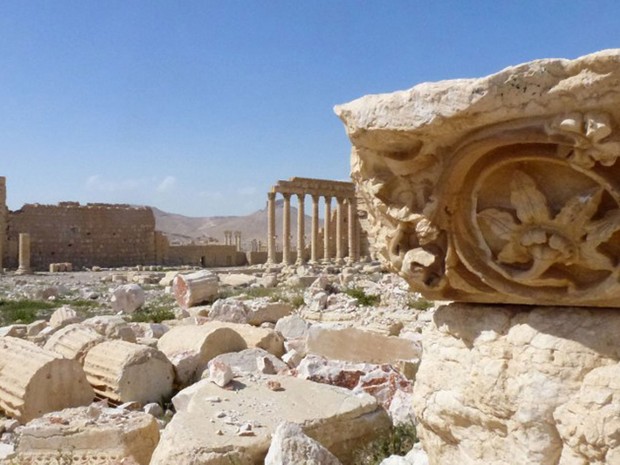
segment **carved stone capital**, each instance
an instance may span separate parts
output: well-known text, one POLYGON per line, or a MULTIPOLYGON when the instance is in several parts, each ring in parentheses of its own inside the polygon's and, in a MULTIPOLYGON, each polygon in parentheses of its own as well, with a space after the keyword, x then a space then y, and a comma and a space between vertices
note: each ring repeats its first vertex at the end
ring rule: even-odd
POLYGON ((421 84, 405 92, 367 96, 335 109, 346 126, 353 145, 352 176, 367 205, 372 237, 379 252, 418 291, 433 299, 481 302, 530 303, 554 305, 620 306, 620 135, 620 50, 611 50, 574 60, 541 60, 510 68, 485 78, 421 84))

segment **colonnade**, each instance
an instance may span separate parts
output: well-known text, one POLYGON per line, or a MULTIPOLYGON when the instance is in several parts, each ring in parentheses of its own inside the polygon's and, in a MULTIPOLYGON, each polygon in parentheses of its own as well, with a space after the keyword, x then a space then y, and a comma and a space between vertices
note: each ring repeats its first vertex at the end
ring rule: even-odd
POLYGON ((311 217, 310 252, 310 263, 317 263, 320 259, 342 261, 346 258, 350 261, 359 261, 359 236, 356 201, 354 196, 348 197, 314 194, 282 192, 273 191, 268 193, 267 209, 268 219, 268 263, 274 264, 277 262, 276 255, 276 196, 279 192, 283 196, 282 235, 282 264, 288 265, 293 263, 291 255, 291 196, 295 195, 298 201, 297 218, 297 255, 295 264, 305 264, 305 198, 309 194, 312 202, 311 217), (321 197, 324 198, 323 243, 323 253, 319 258, 319 204, 321 197), (336 199, 336 212, 335 231, 331 231, 332 213, 332 199, 336 199), (347 225, 346 244, 344 225, 346 216, 347 225), (335 242, 335 257, 331 253, 335 242))
POLYGON ((224 230, 225 240, 225 245, 231 245, 235 245, 238 252, 239 251, 241 250, 241 231, 234 231, 226 230, 225 232, 224 230), (233 243, 233 234, 234 236, 234 244, 233 243))

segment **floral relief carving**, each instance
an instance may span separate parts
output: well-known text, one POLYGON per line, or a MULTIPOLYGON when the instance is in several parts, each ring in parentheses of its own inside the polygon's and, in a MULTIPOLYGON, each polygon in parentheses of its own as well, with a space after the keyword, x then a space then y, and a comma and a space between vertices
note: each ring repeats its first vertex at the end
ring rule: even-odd
POLYGON ((565 203, 557 214, 553 214, 549 202, 532 177, 522 171, 516 171, 510 185, 510 201, 515 211, 495 208, 488 208, 478 213, 478 220, 482 229, 505 244, 496 257, 498 263, 512 268, 511 275, 513 279, 532 285, 563 286, 572 287, 574 283, 569 274, 548 273, 554 265, 559 264, 569 267, 575 265, 590 270, 613 272, 617 266, 611 257, 599 251, 599 246, 609 240, 616 231, 620 230, 620 209, 610 210, 603 218, 595 219, 600 206, 604 191, 601 187, 576 194, 565 203))
POLYGON ((603 112, 590 112, 585 114, 579 113, 573 113, 555 118, 548 126, 548 132, 552 134, 563 134, 573 140, 573 147, 562 147, 563 155, 567 157, 569 162, 586 169, 593 168, 597 162, 604 166, 613 166, 620 155, 620 142, 607 139, 612 133, 612 121, 610 116, 603 112))

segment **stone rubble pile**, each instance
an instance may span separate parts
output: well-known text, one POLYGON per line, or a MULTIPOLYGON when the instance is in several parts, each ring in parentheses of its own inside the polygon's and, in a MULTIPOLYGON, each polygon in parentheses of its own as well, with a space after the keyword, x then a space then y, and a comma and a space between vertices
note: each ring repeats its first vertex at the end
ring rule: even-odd
MULTIPOLYGON (((128 303, 138 294, 135 281, 161 283, 162 290, 182 274, 176 273, 164 279, 163 273, 133 275, 115 272, 102 278, 100 284, 80 283, 118 315, 98 315, 85 318, 68 304, 34 326, 15 324, 0 329, 0 349, 8 352, 0 358, 0 408, 2 413, 19 421, 11 427, 7 418, 0 441, 0 463, 48 463, 62 453, 79 463, 105 464, 128 463, 160 465, 177 464, 262 463, 269 451, 269 463, 277 463, 303 445, 311 450, 316 463, 353 463, 353 452, 400 421, 411 421, 411 381, 397 368, 407 362, 417 367, 421 350, 417 340, 397 334, 419 334, 418 317, 390 333, 386 328, 398 312, 412 312, 411 308, 400 309, 393 291, 403 286, 391 278, 389 286, 380 270, 367 274, 361 265, 350 268, 344 281, 337 267, 310 267, 255 270, 255 279, 223 278, 221 288, 238 295, 209 301, 206 305, 189 305, 184 301, 185 310, 176 318, 159 323, 131 323, 133 313, 141 311, 128 303), (372 307, 360 305, 344 294, 343 281, 381 294, 388 305, 380 305, 381 313, 375 312, 378 331, 363 330, 349 308, 363 309, 362 320, 372 319, 372 307), (311 309, 314 289, 320 287, 334 296, 320 311, 344 317, 320 322, 304 316, 311 309), (306 294, 301 301, 302 287, 290 288, 291 277, 305 277, 306 294), (262 289, 272 289, 278 298, 252 297, 262 289), (173 410, 165 408, 172 394, 173 410), (296 295, 298 307, 290 304, 296 295), (117 407, 102 405, 101 399, 117 407), (129 291, 119 298, 121 288, 129 291), (127 306, 117 307, 123 298, 127 306), (261 287, 263 281, 274 287, 261 287), (103 287, 115 283, 122 286, 103 287)), ((20 278, 30 290, 49 285, 40 275, 32 275, 34 284, 20 278)), ((154 291, 149 288, 140 306, 148 305, 154 291)), ((84 295, 69 285, 71 295, 84 295)))

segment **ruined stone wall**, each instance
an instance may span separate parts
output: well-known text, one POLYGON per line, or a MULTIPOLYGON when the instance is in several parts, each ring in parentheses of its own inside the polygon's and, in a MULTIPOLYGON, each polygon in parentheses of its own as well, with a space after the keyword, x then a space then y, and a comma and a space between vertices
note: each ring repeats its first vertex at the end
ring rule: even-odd
POLYGON ((26 232, 31 234, 31 264, 34 269, 43 270, 48 268, 49 263, 64 262, 72 262, 75 268, 95 266, 113 267, 156 263, 155 244, 155 220, 152 210, 147 207, 133 207, 126 205, 92 204, 82 205, 76 202, 66 202, 56 205, 27 204, 18 211, 8 213, 8 249, 5 255, 5 266, 12 268, 17 267, 17 245, 19 233, 26 232))
POLYGON ((209 267, 234 266, 242 266, 247 264, 246 253, 236 251, 236 246, 232 245, 175 245, 169 246, 166 259, 165 264, 170 266, 191 265, 209 267))

